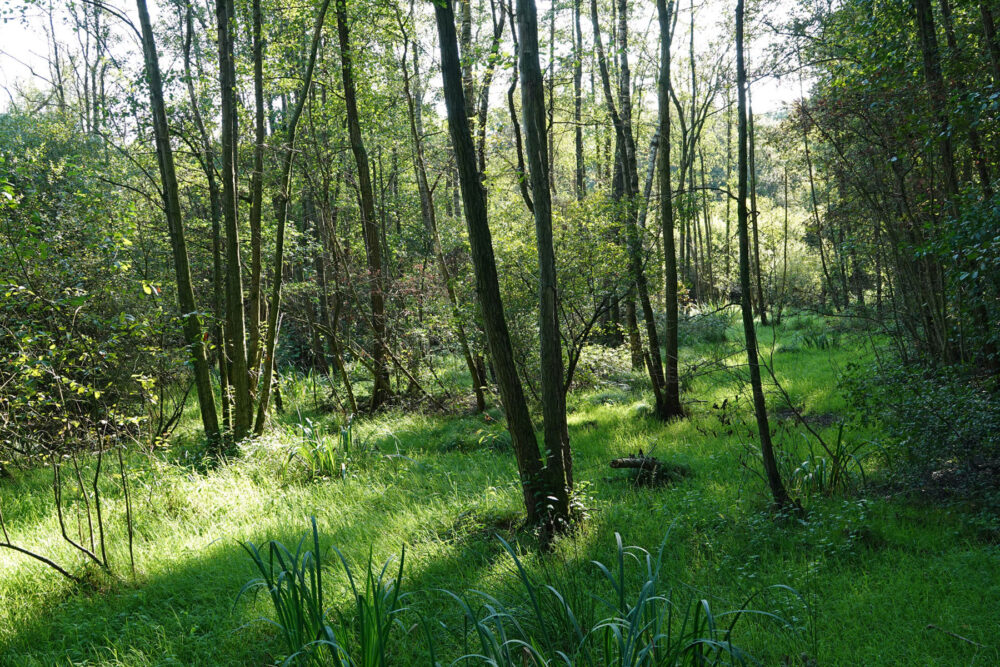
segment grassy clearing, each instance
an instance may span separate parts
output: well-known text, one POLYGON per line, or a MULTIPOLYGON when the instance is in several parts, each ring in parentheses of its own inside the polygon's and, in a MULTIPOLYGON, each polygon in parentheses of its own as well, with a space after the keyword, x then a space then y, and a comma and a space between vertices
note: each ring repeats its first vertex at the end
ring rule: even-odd
MULTIPOLYGON (((120 579, 87 571, 94 589, 76 589, 37 564, 0 549, 0 663, 14 665, 89 664, 116 665, 241 665, 270 663, 284 651, 276 629, 255 619, 272 613, 266 596, 237 598, 242 587, 258 573, 239 542, 276 540, 295 546, 315 515, 323 551, 334 544, 354 568, 386 561, 407 547, 402 589, 411 592, 391 654, 394 664, 426 664, 425 642, 416 612, 433 621, 439 659, 447 663, 464 653, 462 609, 441 590, 486 592, 516 607, 523 597, 514 563, 495 534, 512 543, 530 577, 552 582, 581 614, 599 614, 591 594, 607 595, 608 583, 591 561, 614 562, 617 531, 625 543, 655 552, 669 529, 662 566, 674 599, 707 599, 715 612, 740 608, 751 595, 770 585, 785 584, 799 591, 808 603, 777 594, 757 599, 755 606, 790 619, 796 631, 754 617, 741 621, 733 640, 765 664, 996 664, 1000 610, 1000 549, 981 540, 958 509, 909 504, 871 492, 847 496, 809 495, 804 516, 776 517, 769 511, 748 435, 752 431, 737 375, 707 363, 726 347, 725 342, 685 347, 682 361, 702 368, 687 384, 691 419, 665 425, 643 417, 648 398, 639 382, 622 381, 573 394, 569 420, 578 490, 589 516, 576 532, 559 540, 550 555, 538 554, 532 536, 517 530, 520 499, 513 460, 495 417, 394 412, 354 423, 354 454, 344 479, 311 476, 305 463, 288 455, 303 443, 302 420, 337 438, 336 417, 315 409, 310 386, 289 388, 281 424, 237 459, 207 470, 192 455, 191 431, 180 433, 172 450, 132 457, 138 572, 134 580, 127 570, 117 512, 122 502, 108 486, 112 558, 119 566, 120 579), (670 486, 636 487, 608 467, 609 459, 642 450, 691 468, 692 474, 670 486)), ((836 389, 839 370, 865 355, 863 343, 844 336, 830 343, 807 341, 792 320, 773 339, 776 374, 790 397, 827 439, 835 440, 846 405, 836 389)), ((0 481, 0 493, 11 538, 70 564, 79 562, 59 540, 44 471, 23 471, 0 481)), ((791 468, 804 458, 807 440, 780 400, 771 395, 775 431, 791 468)), ((341 568, 325 572, 328 601, 345 614, 353 607, 341 568)), ((847 426, 844 437, 856 443, 876 435, 847 426)), ((636 562, 626 567, 632 585, 641 581, 643 569, 636 562)), ((760 329, 765 356, 772 345, 771 329, 760 329)), ((868 474, 877 472, 877 458, 865 459, 868 474)))

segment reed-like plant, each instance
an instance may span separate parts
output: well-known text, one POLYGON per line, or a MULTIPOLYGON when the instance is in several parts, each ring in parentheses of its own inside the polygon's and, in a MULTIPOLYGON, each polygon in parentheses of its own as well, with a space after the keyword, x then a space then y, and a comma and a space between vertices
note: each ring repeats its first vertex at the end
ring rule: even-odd
MULTIPOLYGON (((513 546, 497 537, 513 562, 522 596, 512 607, 486 592, 472 591, 461 595, 447 590, 438 591, 457 605, 463 621, 462 654, 452 665, 476 663, 498 667, 547 667, 558 665, 589 667, 675 667, 681 665, 758 664, 732 640, 735 626, 744 615, 752 614, 791 629, 792 625, 772 612, 750 609, 754 595, 737 611, 714 613, 707 600, 684 588, 676 597, 663 568, 666 537, 655 555, 639 547, 626 547, 616 532, 616 559, 610 566, 592 560, 609 593, 589 593, 594 604, 581 605, 583 616, 578 615, 570 602, 580 592, 558 588, 567 581, 541 583, 529 575, 513 546), (635 587, 625 565, 630 559, 646 566, 635 587)), ((391 662, 393 643, 408 633, 400 618, 404 610, 400 589, 405 553, 404 548, 395 578, 390 577, 390 559, 379 569, 373 566, 371 551, 363 581, 356 580, 346 557, 332 546, 343 568, 354 604, 342 611, 327 612, 323 605, 323 568, 316 522, 312 522, 312 550, 304 548, 309 535, 302 538, 294 554, 278 542, 268 542, 267 558, 252 543, 244 546, 262 575, 241 590, 267 589, 277 618, 266 620, 280 629, 288 654, 283 664, 321 664, 339 667, 387 667, 391 662)), ((438 667, 436 640, 427 619, 423 619, 430 667, 438 667)), ((764 591, 777 590, 799 595, 786 586, 773 586, 764 591)))
POLYGON ((385 667, 388 663, 391 631, 402 611, 400 588, 406 548, 402 552, 396 577, 389 576, 392 559, 386 561, 377 573, 370 552, 363 587, 359 587, 348 561, 336 547, 330 547, 343 567, 353 600, 352 613, 328 610, 325 606, 323 576, 324 565, 316 520, 311 517, 311 535, 302 536, 294 552, 274 539, 259 548, 251 542, 242 543, 260 575, 246 584, 240 592, 237 601, 247 592, 265 590, 270 598, 276 618, 260 618, 278 629, 288 653, 281 665, 333 665, 337 667, 385 667))
POLYGON ((326 430, 321 422, 313 422, 310 418, 300 416, 298 427, 302 439, 292 447, 289 454, 288 463, 297 458, 305 464, 311 477, 346 477, 347 464, 354 452, 353 415, 349 416, 345 424, 341 426, 336 441, 326 430))
MULTIPOLYGON (((513 560, 525 597, 522 610, 509 608, 494 597, 476 591, 472 599, 445 592, 459 604, 465 618, 466 640, 473 639, 474 650, 467 645, 463 660, 477 660, 496 667, 570 665, 593 667, 673 667, 678 665, 755 664, 755 660, 733 642, 733 631, 741 617, 747 614, 759 615, 790 628, 788 623, 773 613, 746 608, 755 598, 749 599, 742 610, 714 613, 707 600, 689 592, 679 598, 664 579, 663 558, 666 538, 655 555, 639 547, 625 547, 616 532, 617 558, 611 567, 597 561, 592 561, 610 587, 611 595, 592 595, 605 616, 586 618, 577 615, 561 591, 550 583, 541 584, 530 577, 511 545, 500 538, 504 548, 513 560), (625 561, 630 559, 645 563, 645 574, 637 588, 629 587, 625 561)), ((798 595, 788 587, 778 586, 766 590, 778 589, 798 595)))

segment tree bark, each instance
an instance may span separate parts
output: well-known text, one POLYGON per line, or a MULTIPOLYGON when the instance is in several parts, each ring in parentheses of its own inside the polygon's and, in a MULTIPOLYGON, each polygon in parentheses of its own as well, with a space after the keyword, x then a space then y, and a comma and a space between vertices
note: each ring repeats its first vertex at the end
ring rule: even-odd
MULTIPOLYGON (((470 376, 475 396, 477 411, 482 413, 486 407, 484 389, 486 382, 481 376, 469 343, 462 320, 459 301, 451 274, 444 254, 436 221, 436 213, 432 193, 428 182, 423 147, 423 134, 422 119, 418 108, 422 102, 420 91, 419 58, 415 42, 413 44, 414 86, 416 94, 411 90, 405 51, 411 43, 404 32, 404 54, 402 63, 404 92, 407 102, 410 132, 414 147, 414 167, 420 200, 421 216, 430 239, 432 250, 438 266, 439 273, 450 303, 455 330, 470 376)), ((480 168, 482 168, 484 156, 481 143, 479 149, 480 168)), ((484 84, 484 89, 488 91, 488 86, 484 84)))
MULTIPOLYGON (((229 364, 225 350, 225 334, 224 323, 225 315, 224 276, 222 251, 222 200, 216 176, 213 145, 201 114, 199 102, 194 87, 194 79, 191 67, 191 53, 194 34, 192 1, 187 0, 185 7, 184 68, 187 88, 192 109, 192 116, 202 144, 202 167, 207 179, 209 194, 212 237, 214 333, 217 349, 223 434, 230 433, 232 428, 230 405, 231 401, 229 383, 229 364)), ((201 72, 200 58, 197 59, 199 76, 201 72)))
POLYGON ((755 151, 755 138, 753 114, 748 83, 746 91, 747 103, 746 113, 748 126, 749 174, 750 184, 751 220, 753 239, 753 264, 756 287, 758 311, 762 326, 767 326, 767 305, 765 301, 762 283, 759 245, 757 198, 757 185, 755 151))
POLYGON ((517 461, 528 523, 537 524, 548 516, 544 506, 549 490, 548 478, 544 476, 537 442, 529 415, 521 381, 517 373, 499 286, 480 173, 477 168, 475 151, 466 113, 466 105, 463 93, 452 2, 448 0, 434 5, 441 55, 441 67, 450 135, 458 168, 479 301, 485 326, 486 337, 517 461))
POLYGON ((382 268, 382 254, 380 230, 374 207, 374 199, 368 158, 361 134, 353 71, 353 59, 346 10, 346 0, 336 0, 337 23, 342 65, 342 78, 350 143, 357 167, 361 204, 362 225, 366 249, 372 317, 373 348, 372 352, 374 384, 369 408, 373 411, 382 406, 391 394, 391 390, 386 353, 386 322, 384 298, 384 282, 382 268))
POLYGON ((748 185, 748 146, 746 86, 747 82, 744 60, 744 0, 737 0, 736 11, 736 53, 738 100, 738 191, 737 214, 740 258, 739 263, 742 313, 754 407, 761 447, 762 459, 768 484, 775 504, 781 507, 787 506, 791 501, 781 479, 774 455, 761 379, 754 320, 750 298, 751 283, 747 201, 748 185))
POLYGON ((295 138, 298 121, 309 94, 322 30, 330 0, 324 0, 315 22, 308 61, 301 90, 297 96, 296 104, 287 122, 285 144, 282 158, 281 191, 277 199, 277 219, 271 300, 269 305, 264 357, 257 390, 258 402, 254 434, 260 436, 264 429, 275 363, 275 347, 277 338, 283 273, 284 241, 290 195, 291 175, 295 150, 295 138))
POLYGON ((182 314, 184 338, 192 358, 196 388, 203 427, 210 447, 216 454, 221 443, 216 409, 202 333, 202 326, 194 298, 179 199, 176 173, 170 139, 156 45, 145 0, 136 0, 140 22, 146 73, 149 86, 151 107, 163 198, 174 262, 179 306, 182 314))
POLYGON ((571 486, 570 480, 571 460, 563 387, 564 374, 558 313, 558 291, 552 225, 551 201, 544 82, 539 62, 537 14, 534 0, 517 0, 517 16, 520 35, 519 68, 521 77, 523 121, 525 126, 525 145, 533 199, 537 250, 539 263, 539 316, 541 391, 547 469, 550 477, 555 505, 552 510, 556 519, 569 518, 567 487, 571 486))
POLYGON ((679 317, 677 261, 674 234, 674 216, 672 194, 670 186, 671 132, 670 107, 671 66, 672 18, 675 7, 673 0, 657 0, 657 9, 660 32, 660 70, 658 82, 658 104, 660 145, 658 153, 658 189, 660 202, 665 272, 664 276, 666 321, 665 328, 665 366, 664 407, 665 415, 670 418, 683 415, 683 409, 680 402, 678 356, 678 321, 679 317))
POLYGON ((266 137, 264 119, 263 64, 262 14, 260 0, 252 0, 252 38, 255 123, 255 138, 253 154, 253 171, 251 175, 251 204, 249 222, 251 241, 251 257, 250 286, 248 300, 249 310, 247 314, 249 329, 248 367, 255 372, 259 365, 261 305, 261 275, 262 269, 261 246, 261 231, 263 180, 263 154, 266 137))
POLYGON ((586 194, 584 149, 582 119, 582 72, 583 46, 581 22, 581 0, 574 0, 574 64, 573 68, 574 86, 574 135, 576 166, 575 173, 575 187, 577 200, 582 200, 586 194))
POLYGON ((222 205, 226 232, 227 350, 231 366, 230 378, 233 394, 233 437, 237 443, 249 436, 252 420, 252 408, 247 360, 238 218, 238 189, 236 167, 236 155, 238 142, 234 51, 231 24, 234 20, 233 0, 216 0, 221 108, 221 124, 223 200, 222 205))

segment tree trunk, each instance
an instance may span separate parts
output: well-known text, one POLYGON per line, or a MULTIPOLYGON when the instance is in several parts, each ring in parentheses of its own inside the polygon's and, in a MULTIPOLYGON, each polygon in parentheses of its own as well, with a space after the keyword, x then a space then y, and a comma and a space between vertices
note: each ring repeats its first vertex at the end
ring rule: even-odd
POLYGON ((747 82, 744 60, 743 34, 744 14, 744 0, 737 0, 736 11, 736 53, 738 100, 738 192, 737 213, 739 244, 739 266, 741 290, 742 313, 754 407, 760 440, 763 465, 772 496, 776 505, 783 507, 790 503, 790 499, 781 479, 774 455, 761 379, 753 314, 750 299, 751 280, 750 275, 750 257, 747 202, 748 186, 748 145, 746 86, 747 82))
POLYGON ((660 145, 658 153, 658 189, 660 202, 665 272, 664 276, 666 321, 665 326, 665 363, 664 410, 667 417, 683 416, 683 410, 680 401, 678 358, 678 321, 679 317, 677 261, 674 234, 674 215, 672 195, 670 185, 671 131, 670 108, 672 20, 675 7, 673 0, 656 0, 660 32, 660 70, 658 82, 658 104, 660 145))
POLYGON ((768 326, 767 309, 762 284, 759 243, 757 199, 756 195, 757 187, 755 152, 755 137, 752 107, 750 101, 750 93, 748 83, 746 92, 747 100, 747 114, 749 150, 749 167, 751 214, 751 220, 753 237, 754 271, 756 287, 758 311, 762 326, 768 326))
POLYGON ((149 86, 151 107, 162 191, 173 255, 177 286, 178 302, 184 321, 183 329, 185 341, 192 358, 196 387, 203 426, 210 448, 217 453, 221 444, 217 414, 203 339, 202 328, 194 298, 180 206, 177 181, 164 100, 162 83, 155 40, 145 0, 136 0, 141 28, 146 74, 149 86))
POLYGON ((277 338, 283 273, 284 241, 290 195, 291 177, 295 146, 296 127, 309 94, 323 25, 330 0, 324 0, 315 22, 309 57, 301 90, 297 96, 296 104, 287 123, 284 149, 282 159, 281 190, 276 202, 277 216, 272 292, 269 307, 263 364, 257 390, 258 398, 256 421, 254 428, 255 435, 261 435, 264 428, 275 364, 275 347, 277 338))
MULTIPOLYGON (((191 103, 193 120, 198 131, 202 146, 202 167, 207 179, 211 211, 213 275, 213 312, 215 321, 214 336, 217 348, 223 435, 231 433, 232 426, 230 406, 231 402, 229 383, 229 365, 225 350, 225 332, 224 327, 225 307, 222 248, 222 201, 216 176, 213 145, 201 114, 200 107, 193 83, 194 79, 191 67, 191 52, 194 33, 193 24, 193 8, 191 0, 187 0, 185 8, 184 66, 187 89, 191 103)), ((200 57, 197 61, 201 75, 200 57)))
POLYGON ((458 167, 478 296, 484 322, 487 342, 517 461, 528 523, 537 524, 548 515, 543 504, 549 490, 543 477, 538 445, 528 411, 521 382, 517 373, 499 286, 480 173, 477 168, 475 150, 469 129, 461 78, 453 9, 450 1, 434 4, 441 54, 441 68, 450 135, 458 167))
MULTIPOLYGON (((432 194, 427 177, 423 148, 423 130, 420 109, 421 101, 419 71, 419 59, 416 44, 413 42, 414 85, 416 94, 414 95, 409 84, 410 76, 407 67, 405 49, 412 43, 406 38, 402 65, 404 92, 406 96, 411 137, 414 144, 414 167, 420 200, 421 215, 431 243, 441 279, 449 299, 455 329, 470 376, 473 387, 478 412, 483 412, 486 408, 484 389, 486 382, 480 374, 467 338, 460 310, 460 304, 443 250, 436 222, 436 212, 432 194)), ((480 149, 479 156, 482 167, 484 154, 480 149)))
POLYGON ((981 2, 979 5, 984 32, 984 36, 992 67, 993 81, 995 86, 1000 86, 1000 41, 997 37, 994 17, 991 7, 985 2, 981 2))
POLYGON ((574 134, 576 163, 575 176, 575 187, 577 200, 582 200, 586 193, 584 150, 582 120, 582 69, 583 47, 581 21, 581 0, 574 0, 574 66, 573 70, 574 84, 574 134))
POLYGON ((370 405, 372 412, 383 405, 391 393, 386 351, 386 325, 381 240, 378 220, 375 213, 373 192, 367 153, 362 138, 356 99, 356 92, 353 74, 353 61, 346 10, 346 0, 336 0, 337 23, 342 65, 342 75, 349 137, 357 168, 361 203, 361 216, 368 268, 372 319, 373 349, 372 353, 374 382, 370 405))
POLYGON ((236 443, 246 438, 250 433, 252 414, 246 344, 238 218, 238 188, 236 167, 238 135, 237 128, 236 85, 232 25, 234 18, 233 0, 216 0, 221 108, 221 126, 223 198, 222 204, 226 233, 227 351, 231 365, 230 377, 233 394, 233 436, 236 443))
POLYGON ((558 315, 558 297, 552 223, 550 181, 544 96, 544 82, 539 62, 537 14, 534 0, 517 0, 517 16, 520 35, 519 68, 521 77, 523 120, 525 127, 525 145, 533 200, 537 248, 539 263, 539 316, 541 395, 544 424, 543 430, 550 489, 554 494, 553 518, 558 520, 568 519, 569 511, 567 489, 570 485, 571 455, 568 437, 563 379, 564 373, 558 315))
POLYGON ((251 263, 247 318, 249 327, 248 367, 255 373, 259 367, 261 304, 261 272, 262 268, 261 249, 261 231, 263 180, 263 154, 266 137, 264 119, 263 70, 263 53, 261 0, 252 0, 252 14, 253 68, 255 115, 255 140, 253 154, 253 169, 250 186, 251 202, 249 223, 251 240, 251 263))

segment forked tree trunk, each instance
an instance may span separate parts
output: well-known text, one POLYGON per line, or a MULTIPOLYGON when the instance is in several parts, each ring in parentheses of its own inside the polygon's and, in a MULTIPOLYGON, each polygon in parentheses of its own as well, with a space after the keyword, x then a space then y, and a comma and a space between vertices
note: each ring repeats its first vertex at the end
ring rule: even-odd
POLYGON ((547 519, 546 498, 558 489, 553 489, 548 476, 543 470, 537 442, 516 368, 500 291, 481 178, 477 166, 475 150, 468 122, 462 84, 452 2, 445 1, 434 5, 441 55, 441 67, 450 136, 458 168, 479 302, 482 312, 487 342, 517 461, 528 523, 536 524, 547 519))

